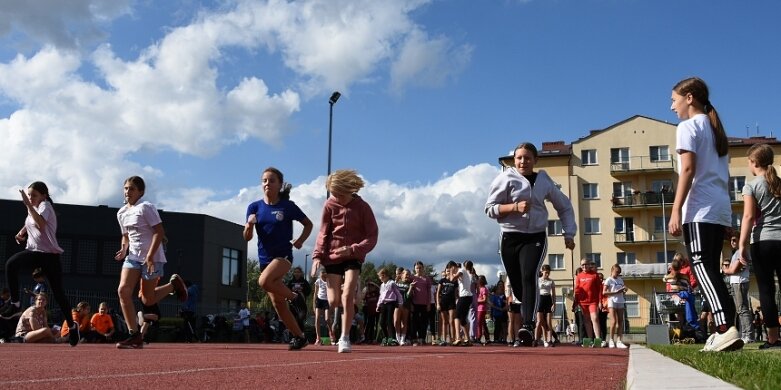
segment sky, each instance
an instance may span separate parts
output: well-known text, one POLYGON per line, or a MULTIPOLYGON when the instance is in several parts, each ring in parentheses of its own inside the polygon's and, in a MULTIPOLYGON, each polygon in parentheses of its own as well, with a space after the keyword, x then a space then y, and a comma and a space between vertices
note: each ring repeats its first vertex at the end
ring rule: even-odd
MULTIPOLYGON (((325 195, 330 117, 332 121, 331 169, 356 169, 368 183, 359 193, 373 207, 380 230, 379 243, 367 260, 408 265, 417 260, 438 266, 449 260, 475 260, 478 272, 496 280, 498 225, 482 212, 489 184, 499 172, 497 160, 521 142, 572 141, 636 115, 677 123, 670 109, 670 89, 679 80, 696 75, 706 81, 729 136, 777 135, 781 128, 780 24, 781 5, 778 1, 634 0, 310 0, 306 1, 84 0, 0 1, 0 198, 19 199, 18 190, 39 179, 47 183, 56 203, 121 206, 123 179, 138 174, 147 181, 146 199, 164 210, 207 214, 243 225, 247 204, 262 197, 260 174, 268 166, 278 167, 293 186, 292 198, 318 227, 325 195), (332 108, 327 101, 335 90, 343 95, 332 108)), ((295 254, 295 264, 302 266, 315 241, 315 232, 295 254)), ((247 256, 257 256, 251 241, 247 256)))

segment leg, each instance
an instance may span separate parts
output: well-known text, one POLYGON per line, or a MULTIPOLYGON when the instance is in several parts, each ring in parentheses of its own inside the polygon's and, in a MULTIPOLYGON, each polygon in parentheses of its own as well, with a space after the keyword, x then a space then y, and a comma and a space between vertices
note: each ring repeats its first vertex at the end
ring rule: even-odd
POLYGON ((724 333, 731 327, 735 325, 735 306, 723 281, 720 271, 720 257, 724 233, 724 227, 716 224, 702 223, 688 223, 683 226, 684 239, 689 257, 692 262, 692 267, 707 299, 710 304, 718 333, 724 333))
POLYGON ((18 275, 23 266, 28 266, 37 267, 38 264, 33 251, 24 250, 11 256, 6 262, 5 267, 6 285, 9 287, 11 296, 10 301, 14 303, 20 303, 20 297, 19 280, 18 275))
POLYGON ((304 335, 288 305, 288 301, 293 299, 296 295, 284 284, 282 279, 291 268, 291 263, 284 259, 274 259, 263 271, 260 275, 258 283, 268 294, 275 309, 281 320, 294 336, 299 337, 303 337, 304 335))
POLYGON ((66 296, 62 281, 62 272, 59 254, 46 253, 42 253, 38 256, 41 256, 40 265, 44 272, 52 290, 53 297, 57 302, 60 309, 66 318, 70 327, 78 326, 79 325, 74 323, 72 317, 65 315, 71 311, 72 307, 66 296))
POLYGON ((118 293, 121 310, 126 322, 129 333, 136 333, 138 330, 138 326, 135 314, 136 313, 135 306, 133 302, 133 294, 136 286, 139 282, 141 274, 140 270, 122 267, 121 271, 120 282, 118 289, 118 293))
POLYGON ((609 315, 611 323, 609 327, 609 337, 608 339, 611 344, 613 343, 619 326, 618 322, 618 318, 617 309, 613 308, 609 308, 609 315))
POLYGON ((341 297, 343 311, 342 324, 342 339, 349 340, 350 331, 355 313, 355 302, 356 288, 358 284, 360 273, 360 269, 347 269, 345 272, 344 286, 341 297))

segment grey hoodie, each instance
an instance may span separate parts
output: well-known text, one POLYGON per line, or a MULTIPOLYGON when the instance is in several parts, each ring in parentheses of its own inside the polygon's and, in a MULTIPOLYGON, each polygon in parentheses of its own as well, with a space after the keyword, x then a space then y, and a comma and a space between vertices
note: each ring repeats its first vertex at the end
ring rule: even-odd
POLYGON ((546 231, 548 223, 548 213, 544 200, 550 201, 561 219, 565 238, 574 238, 577 230, 574 213, 570 200, 563 194, 550 177, 544 170, 539 170, 533 188, 529 181, 514 168, 508 168, 497 176, 491 184, 488 199, 485 206, 485 212, 490 218, 497 219, 502 232, 537 233, 546 231), (499 205, 522 201, 531 201, 530 211, 524 214, 515 212, 500 216, 498 209, 499 205))

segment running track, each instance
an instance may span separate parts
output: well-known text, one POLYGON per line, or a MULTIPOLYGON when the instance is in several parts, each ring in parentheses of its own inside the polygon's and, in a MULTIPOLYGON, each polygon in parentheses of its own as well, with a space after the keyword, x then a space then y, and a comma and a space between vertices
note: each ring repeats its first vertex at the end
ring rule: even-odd
POLYGON ((500 346, 444 347, 384 347, 373 345, 356 345, 351 354, 338 354, 333 346, 308 346, 301 351, 289 352, 283 344, 176 344, 154 343, 141 350, 118 350, 107 344, 81 344, 74 348, 64 344, 0 344, 0 389, 28 389, 55 388, 59 389, 196 388, 268 388, 369 389, 465 388, 494 390, 511 388, 572 389, 624 389, 628 362, 628 350, 582 348, 570 345, 561 345, 554 348, 513 348, 500 346))

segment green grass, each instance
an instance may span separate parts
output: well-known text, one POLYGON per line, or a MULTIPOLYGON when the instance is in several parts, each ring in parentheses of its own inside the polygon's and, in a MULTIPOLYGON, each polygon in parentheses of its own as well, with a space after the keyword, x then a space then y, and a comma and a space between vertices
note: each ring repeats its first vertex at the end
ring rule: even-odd
POLYGON ((707 353, 699 352, 703 345, 673 345, 669 346, 653 345, 647 347, 664 355, 724 381, 744 389, 781 389, 781 350, 763 351, 758 350, 759 343, 753 343, 744 347, 742 351, 723 353, 707 353))

